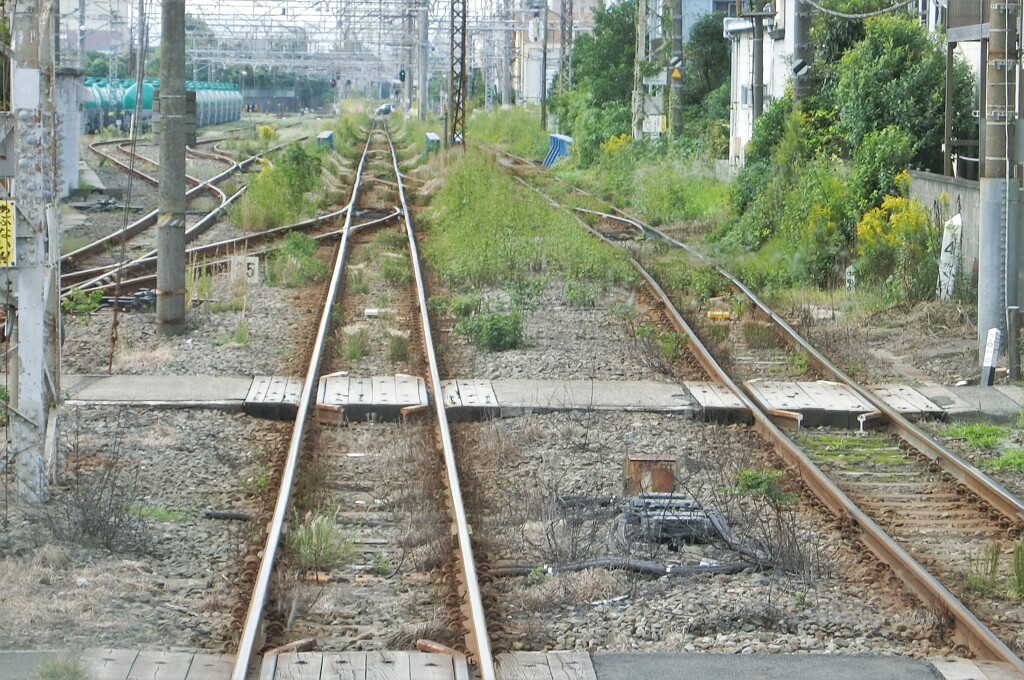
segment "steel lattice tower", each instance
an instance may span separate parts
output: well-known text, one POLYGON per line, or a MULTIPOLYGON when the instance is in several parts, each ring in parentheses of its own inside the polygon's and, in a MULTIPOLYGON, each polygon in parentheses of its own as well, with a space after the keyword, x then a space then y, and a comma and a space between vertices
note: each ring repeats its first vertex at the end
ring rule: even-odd
POLYGON ((466 80, 466 55, 467 9, 465 0, 451 0, 450 11, 450 60, 451 68, 449 82, 449 103, 448 107, 449 123, 448 144, 462 143, 464 139, 466 80))

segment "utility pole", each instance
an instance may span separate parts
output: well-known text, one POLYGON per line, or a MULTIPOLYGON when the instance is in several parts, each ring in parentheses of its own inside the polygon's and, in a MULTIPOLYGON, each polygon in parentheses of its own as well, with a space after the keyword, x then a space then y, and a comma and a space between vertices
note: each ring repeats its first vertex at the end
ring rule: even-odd
POLYGON ((573 36, 573 4, 573 0, 561 0, 561 18, 560 26, 561 64, 559 82, 559 93, 564 92, 572 86, 572 58, 573 36))
POLYGON ((644 105, 645 93, 643 79, 643 67, 647 58, 647 0, 637 0, 636 33, 636 42, 633 89, 632 94, 632 135, 635 140, 643 139, 643 123, 645 115, 644 105))
POLYGON ((1017 28, 1020 6, 1016 0, 1005 1, 993 2, 990 7, 990 29, 987 56, 987 101, 985 109, 985 143, 980 182, 980 201, 978 292, 978 333, 979 363, 983 363, 988 331, 993 328, 1001 330, 1000 348, 1005 346, 1007 335, 1006 308, 1018 304, 1019 193, 1020 183, 1016 154, 1015 130, 1016 126, 1015 99, 1017 59, 1017 28))
POLYGON ((160 143, 159 148, 160 178, 158 199, 160 219, 157 236, 157 298, 156 321, 158 332, 167 335, 182 334, 186 329, 185 306, 185 155, 186 137, 185 122, 186 106, 184 77, 185 65, 185 0, 161 0, 161 57, 160 64, 161 86, 159 94, 160 118, 160 143))
POLYGON ((672 131, 673 139, 678 139, 682 134, 682 102, 683 84, 680 70, 682 59, 682 47, 683 41, 682 28, 683 0, 675 0, 671 8, 672 16, 671 71, 670 75, 671 85, 671 103, 672 131))
POLYGON ((511 31, 510 27, 511 21, 511 0, 503 0, 502 11, 502 28, 500 77, 501 95, 501 102, 502 106, 507 106, 511 104, 510 98, 510 37, 511 31))
POLYGON ((793 24, 794 37, 793 60, 793 99, 795 104, 808 94, 810 87, 810 77, 809 73, 813 57, 809 34, 812 18, 811 9, 801 0, 796 0, 793 24))
POLYGON ((542 0, 543 7, 542 32, 541 88, 540 92, 541 114, 541 124, 542 130, 546 132, 548 128, 547 123, 547 63, 548 41, 548 0, 542 0))
POLYGON ((412 75, 413 53, 414 55, 413 46, 415 38, 415 27, 414 10, 411 2, 407 5, 406 14, 405 29, 403 33, 403 62, 406 72, 406 76, 405 80, 402 84, 405 103, 404 108, 404 115, 408 116, 412 106, 413 80, 412 75))
POLYGON ((85 7, 86 5, 85 0, 79 0, 78 5, 78 17, 79 21, 78 38, 78 55, 79 67, 84 69, 85 51, 85 7))
POLYGON ((764 27, 763 22, 765 15, 770 16, 774 14, 757 11, 746 13, 753 21, 752 58, 752 79, 751 92, 752 114, 752 128, 763 112, 763 96, 764 92, 763 73, 763 45, 764 27))
POLYGON ((52 47, 57 13, 47 12, 47 0, 34 0, 14 5, 11 70, 11 109, 5 115, 4 131, 13 124, 14 200, 0 189, 0 265, 5 269, 3 297, 6 306, 13 360, 7 371, 12 388, 8 412, 11 436, 6 457, 14 460, 18 493, 29 502, 43 502, 48 498, 47 461, 51 464, 50 472, 56 475, 57 413, 60 373, 57 325, 59 298, 56 283, 59 273, 59 214, 55 205, 57 189, 55 85, 52 47))
POLYGON ((428 32, 429 16, 429 9, 425 6, 419 9, 419 45, 418 56, 419 66, 417 73, 419 94, 418 99, 418 115, 420 121, 426 121, 429 107, 429 98, 428 94, 429 84, 428 80, 429 64, 429 36, 428 32))

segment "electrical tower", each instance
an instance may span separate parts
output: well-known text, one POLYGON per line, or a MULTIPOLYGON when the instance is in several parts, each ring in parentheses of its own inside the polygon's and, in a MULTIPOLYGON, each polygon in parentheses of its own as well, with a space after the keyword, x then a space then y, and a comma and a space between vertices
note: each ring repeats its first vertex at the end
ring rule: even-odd
POLYGON ((448 145, 464 143, 466 79, 467 66, 466 61, 466 40, 467 10, 465 0, 451 0, 450 11, 450 68, 448 110, 449 120, 448 145))

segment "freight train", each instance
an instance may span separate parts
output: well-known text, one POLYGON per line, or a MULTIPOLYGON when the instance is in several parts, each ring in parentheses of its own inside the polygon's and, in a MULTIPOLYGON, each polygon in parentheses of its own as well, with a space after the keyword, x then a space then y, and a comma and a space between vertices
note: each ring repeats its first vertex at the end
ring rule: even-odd
MULTIPOLYGON (((129 130, 136 111, 138 84, 135 80, 110 80, 103 78, 85 78, 83 84, 85 91, 81 107, 84 131, 88 134, 92 134, 112 125, 122 130, 129 130)), ((194 91, 196 96, 196 127, 238 120, 241 116, 243 99, 237 85, 232 83, 197 81, 186 81, 186 89, 194 91)), ((159 87, 159 79, 145 79, 141 84, 142 96, 139 117, 140 129, 146 129, 151 126, 154 94, 159 87)))

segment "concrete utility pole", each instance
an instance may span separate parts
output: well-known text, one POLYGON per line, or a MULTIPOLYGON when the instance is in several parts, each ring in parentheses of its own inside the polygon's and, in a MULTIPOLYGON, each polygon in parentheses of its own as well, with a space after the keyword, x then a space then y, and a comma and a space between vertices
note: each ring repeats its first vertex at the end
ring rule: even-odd
POLYGON ((161 60, 160 65, 161 86, 159 94, 160 118, 160 138, 159 155, 160 169, 159 202, 157 294, 156 324, 159 332, 168 335, 183 334, 186 329, 185 306, 185 155, 186 137, 185 122, 186 106, 184 78, 185 66, 185 0, 162 0, 161 60))
POLYGON ((78 5, 78 18, 79 22, 78 35, 78 59, 79 67, 84 69, 85 51, 85 7, 86 5, 85 0, 79 0, 78 5))
POLYGON ((541 81, 540 99, 541 107, 541 124, 542 130, 546 132, 548 128, 547 123, 547 64, 548 42, 548 0, 543 0, 542 40, 541 81))
POLYGON ((636 33, 636 42, 633 89, 632 94, 632 129, 633 139, 638 140, 643 138, 643 123, 645 115, 644 106, 644 99, 643 66, 647 58, 647 0, 637 0, 636 33))
POLYGON ((427 6, 419 9, 419 35, 418 66, 417 73, 419 94, 418 99, 418 115, 420 121, 426 121, 429 107, 428 85, 429 59, 429 15, 427 6))
POLYGON ((763 96, 764 92, 763 71, 763 60, 764 16, 773 14, 756 11, 745 14, 752 18, 753 24, 752 55, 752 77, 751 92, 752 114, 752 126, 756 124, 757 120, 763 112, 763 96))
POLYGON ((672 63, 670 67, 672 134, 674 139, 678 139, 682 134, 682 101, 683 85, 681 75, 677 76, 682 58, 683 32, 682 28, 683 0, 675 0, 671 7, 672 17, 672 36, 671 51, 672 63))
POLYGON ((1017 28, 1020 6, 1016 0, 1008 2, 993 2, 990 7, 990 29, 987 59, 987 95, 984 156, 980 181, 979 267, 978 274, 978 330, 979 364, 984 361, 985 346, 989 330, 995 328, 1001 330, 1002 344, 1005 348, 1007 333, 1006 317, 1007 307, 1018 304, 1019 193, 1020 179, 1015 154, 1016 100, 1017 28))
POLYGON ((502 22, 506 25, 502 30, 501 53, 501 67, 500 76, 501 98, 502 106, 507 106, 511 104, 510 71, 510 57, 511 15, 511 0, 503 0, 502 22))
POLYGON ((793 22, 794 39, 793 58, 793 101, 797 102, 808 94, 810 87, 810 70, 813 57, 813 52, 810 40, 810 28, 812 19, 811 8, 800 0, 796 0, 795 12, 793 22))
POLYGON ((41 502, 48 498, 47 462, 53 463, 50 472, 56 475, 57 417, 60 372, 57 324, 59 299, 56 286, 59 270, 59 213, 56 208, 57 183, 54 67, 52 49, 57 14, 48 12, 46 0, 33 0, 14 5, 11 70, 11 109, 4 116, 13 126, 14 192, 13 201, 4 194, 0 209, 0 266, 4 266, 3 292, 9 327, 13 327, 13 360, 7 371, 11 385, 9 410, 11 436, 7 456, 14 459, 18 492, 26 501, 41 502))
POLYGON ((402 83, 404 99, 404 115, 408 116, 411 110, 412 105, 413 83, 413 76, 412 69, 414 52, 413 48, 416 33, 415 24, 414 9, 411 3, 409 3, 406 10, 406 26, 403 36, 403 66, 406 70, 406 75, 405 82, 402 83))

